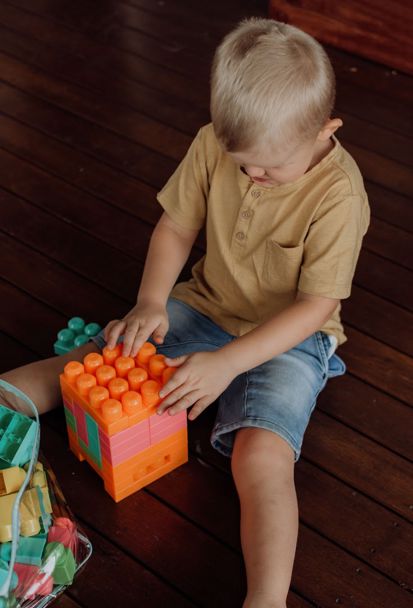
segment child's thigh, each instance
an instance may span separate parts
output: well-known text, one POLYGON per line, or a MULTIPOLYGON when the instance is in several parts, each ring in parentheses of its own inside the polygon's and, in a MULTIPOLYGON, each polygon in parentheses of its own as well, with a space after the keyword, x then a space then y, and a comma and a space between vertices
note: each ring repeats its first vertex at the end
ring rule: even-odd
POLYGON ((167 305, 167 309, 169 321, 169 329, 162 346, 157 345, 157 350, 161 353, 173 357, 192 352, 216 350, 235 338, 227 333, 206 316, 180 300, 169 298, 167 305))
POLYGON ((237 429, 252 427, 270 430, 284 439, 293 448, 295 461, 299 458, 304 434, 319 393, 326 384, 328 372, 328 358, 322 343, 319 331, 298 346, 237 377, 220 398, 217 416, 211 437, 211 443, 217 450, 227 456, 231 456, 237 429))

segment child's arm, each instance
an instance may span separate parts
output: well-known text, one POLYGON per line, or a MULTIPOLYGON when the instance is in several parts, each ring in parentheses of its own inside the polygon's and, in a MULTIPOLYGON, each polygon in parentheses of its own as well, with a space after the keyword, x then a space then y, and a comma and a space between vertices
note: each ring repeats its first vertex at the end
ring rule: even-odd
POLYGON ((292 348, 320 329, 331 316, 339 304, 339 300, 298 292, 295 302, 284 310, 261 325, 221 349, 221 353, 226 359, 236 375, 251 369, 272 358, 292 348))
POLYGON ((157 343, 162 343, 168 328, 168 320, 165 306, 170 292, 190 254, 191 249, 199 231, 182 227, 177 224, 164 212, 157 224, 151 237, 143 274, 137 298, 137 303, 123 319, 111 321, 105 328, 105 338, 110 348, 114 348, 119 337, 124 334, 123 356, 135 356, 145 341, 152 335, 157 343))
POLYGON ((160 414, 169 407, 172 414, 194 405, 189 415, 191 421, 220 395, 235 377, 241 373, 253 368, 290 349, 304 340, 321 328, 331 316, 338 305, 340 300, 298 293, 296 301, 284 310, 253 330, 214 352, 201 352, 167 361, 169 365, 182 365, 161 391, 161 396, 168 395, 158 410, 160 414))

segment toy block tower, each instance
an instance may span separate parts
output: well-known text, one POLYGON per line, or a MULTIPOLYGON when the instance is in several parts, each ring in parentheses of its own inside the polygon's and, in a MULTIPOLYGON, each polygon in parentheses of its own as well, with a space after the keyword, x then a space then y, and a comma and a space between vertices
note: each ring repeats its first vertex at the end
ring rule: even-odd
POLYGON ((122 347, 119 343, 113 351, 105 348, 102 354, 89 353, 82 362, 71 362, 66 365, 60 380, 70 445, 71 449, 80 460, 86 460, 104 480, 105 489, 117 503, 121 500, 184 463, 188 460, 186 410, 172 417, 167 411, 160 416, 155 412, 160 402, 159 391, 176 369, 166 367, 163 355, 156 354, 156 347, 146 342, 135 358, 121 356, 122 347))

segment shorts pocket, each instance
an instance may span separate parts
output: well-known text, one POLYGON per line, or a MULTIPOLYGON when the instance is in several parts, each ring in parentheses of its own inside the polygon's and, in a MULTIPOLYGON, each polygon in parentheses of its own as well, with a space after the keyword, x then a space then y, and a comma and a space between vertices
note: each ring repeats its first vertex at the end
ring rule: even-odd
POLYGON ((267 240, 264 262, 263 279, 268 285, 273 287, 276 292, 292 291, 297 289, 303 253, 303 243, 297 246, 291 247, 282 246, 273 240, 267 240))

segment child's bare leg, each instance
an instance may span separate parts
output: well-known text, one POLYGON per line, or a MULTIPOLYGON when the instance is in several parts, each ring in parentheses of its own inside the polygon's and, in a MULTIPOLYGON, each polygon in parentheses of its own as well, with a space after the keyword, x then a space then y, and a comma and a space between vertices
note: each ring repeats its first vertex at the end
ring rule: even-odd
POLYGON ((298 532, 298 511, 294 480, 294 455, 292 449, 281 437, 270 431, 258 428, 242 428, 237 433, 232 458, 232 472, 239 496, 241 507, 241 541, 247 576, 248 592, 242 608, 286 608, 286 600, 290 584, 298 532))
MULTIPOLYGON (((38 409, 39 413, 44 413, 58 406, 61 402, 61 396, 59 384, 59 376, 67 362, 74 360, 82 360, 85 355, 91 352, 98 352, 99 348, 92 341, 80 347, 75 349, 64 355, 53 357, 28 364, 1 374, 0 378, 12 384, 21 390, 32 399, 38 409)), ((24 404, 15 397, 0 387, 0 403, 22 412, 32 415, 30 411, 25 411, 24 404)))

